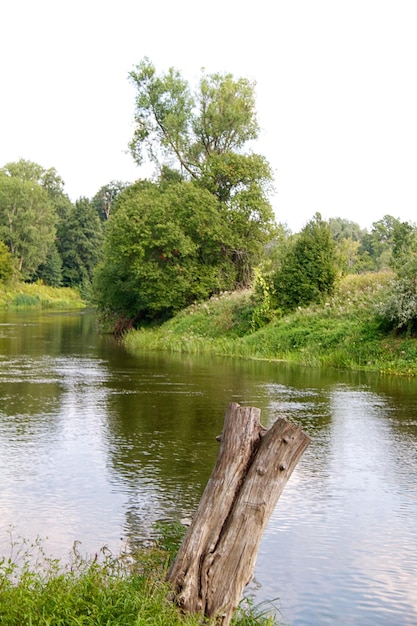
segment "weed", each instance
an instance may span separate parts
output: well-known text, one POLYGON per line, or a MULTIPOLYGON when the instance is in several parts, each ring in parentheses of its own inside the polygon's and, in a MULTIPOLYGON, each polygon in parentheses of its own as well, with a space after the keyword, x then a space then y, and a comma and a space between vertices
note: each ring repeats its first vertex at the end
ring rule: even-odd
POLYGON ((348 275, 341 280, 335 293, 324 304, 301 308, 290 314, 283 316, 278 312, 268 323, 265 317, 259 322, 259 303, 249 290, 228 294, 188 308, 158 328, 150 330, 132 331, 125 337, 125 343, 129 350, 162 350, 195 353, 201 352, 255 359, 283 360, 306 365, 354 369, 365 369, 382 372, 403 374, 409 376, 417 375, 417 366, 415 342, 411 337, 399 338, 382 326, 378 311, 382 303, 389 295, 392 275, 389 271, 359 275, 348 275))
MULTIPOLYGON (((204 620, 201 616, 181 614, 173 603, 168 600, 169 589, 164 581, 169 553, 157 546, 140 550, 134 553, 121 553, 115 556, 106 546, 90 558, 81 556, 78 543, 74 544, 70 561, 67 565, 62 565, 60 561, 46 556, 40 540, 30 543, 24 540, 11 539, 10 557, 0 558, 0 625, 5 626, 67 626, 72 625, 95 626, 195 626, 203 624, 214 626, 215 620, 204 620)), ((275 622, 272 617, 243 602, 236 613, 233 622, 233 626, 272 626, 275 622)), ((160 528, 162 540, 172 549, 177 545, 181 534, 178 526, 160 528)))

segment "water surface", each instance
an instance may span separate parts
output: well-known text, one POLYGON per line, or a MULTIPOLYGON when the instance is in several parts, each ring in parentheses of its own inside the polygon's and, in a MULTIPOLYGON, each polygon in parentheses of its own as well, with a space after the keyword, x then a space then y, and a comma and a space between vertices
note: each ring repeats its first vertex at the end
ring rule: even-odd
POLYGON ((7 555, 10 549, 9 527, 14 525, 14 536, 44 538, 49 553, 67 559, 74 541, 79 541, 86 554, 95 551, 105 544, 116 551, 123 545, 151 538, 156 520, 179 519, 193 514, 217 457, 218 447, 215 436, 221 432, 226 406, 232 401, 261 408, 263 421, 268 427, 280 414, 299 424, 313 438, 286 487, 263 537, 254 578, 247 591, 258 602, 274 600, 286 623, 294 625, 355 624, 360 626, 417 624, 417 382, 411 380, 242 360, 158 354, 131 356, 111 338, 98 335, 93 313, 79 312, 0 312, 0 553, 7 555))

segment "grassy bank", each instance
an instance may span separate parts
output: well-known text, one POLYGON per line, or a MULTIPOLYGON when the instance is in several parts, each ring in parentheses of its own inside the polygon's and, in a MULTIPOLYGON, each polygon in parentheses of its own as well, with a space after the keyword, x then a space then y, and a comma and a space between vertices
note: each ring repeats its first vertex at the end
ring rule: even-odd
POLYGON ((41 309, 52 308, 81 308, 85 306, 79 294, 75 289, 50 287, 37 283, 17 283, 4 284, 0 282, 0 309, 10 309, 33 308, 41 309))
MULTIPOLYGON (((68 626, 72 625, 95 626, 195 626, 204 623, 197 616, 182 615, 168 597, 169 589, 164 581, 166 569, 173 554, 168 548, 160 545, 131 554, 112 555, 108 549, 104 548, 92 558, 81 557, 75 545, 69 564, 63 567, 59 561, 46 557, 39 542, 29 547, 26 542, 13 545, 13 557, 0 560, 0 625, 5 626, 68 626)), ((250 603, 243 601, 233 619, 232 626, 272 626, 277 624, 275 618, 253 607, 250 603)), ((205 626, 216 626, 214 621, 204 621, 205 626)))
POLYGON ((131 351, 162 350, 194 353, 207 352, 215 354, 269 360, 282 360, 305 365, 367 370, 385 373, 413 376, 417 375, 417 340, 388 333, 383 328, 377 314, 378 305, 386 298, 391 278, 389 273, 372 273, 363 275, 350 275, 342 279, 334 296, 326 303, 299 310, 289 315, 277 317, 260 329, 255 330, 256 306, 249 291, 228 294, 199 305, 193 305, 157 329, 130 331, 125 338, 125 344, 131 351))

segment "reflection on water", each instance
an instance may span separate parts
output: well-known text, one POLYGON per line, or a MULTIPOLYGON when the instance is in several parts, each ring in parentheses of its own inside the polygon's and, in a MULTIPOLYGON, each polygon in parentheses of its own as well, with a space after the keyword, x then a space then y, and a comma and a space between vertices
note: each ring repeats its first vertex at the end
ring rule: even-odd
POLYGON ((286 622, 295 625, 355 624, 360 626, 417 624, 417 557, 415 548, 417 539, 417 382, 408 380, 333 371, 321 371, 271 363, 163 355, 130 356, 110 338, 97 336, 93 315, 88 313, 30 313, 0 314, 0 553, 9 554, 7 530, 12 523, 16 534, 30 539, 48 536, 47 550, 66 559, 75 540, 80 540, 85 552, 94 552, 105 543, 115 550, 124 542, 135 543, 150 537, 155 520, 180 518, 194 511, 219 452, 215 436, 220 433, 225 409, 231 400, 260 407, 266 426, 282 415, 300 424, 313 440, 286 486, 262 540, 254 581, 247 590, 258 601, 275 599, 286 622))

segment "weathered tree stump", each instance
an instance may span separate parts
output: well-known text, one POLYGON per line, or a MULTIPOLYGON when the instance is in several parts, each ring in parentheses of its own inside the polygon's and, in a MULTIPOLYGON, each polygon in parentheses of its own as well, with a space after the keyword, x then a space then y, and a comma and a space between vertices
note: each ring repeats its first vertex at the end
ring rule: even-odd
POLYGON ((167 581, 172 584, 175 595, 175 602, 186 612, 203 614, 208 617, 217 617, 218 624, 228 626, 232 616, 240 601, 244 588, 252 578, 257 554, 263 531, 292 472, 310 440, 299 427, 280 417, 268 431, 260 423, 260 410, 252 407, 242 407, 232 402, 227 409, 218 458, 191 525, 183 541, 176 558, 167 575, 167 581))

